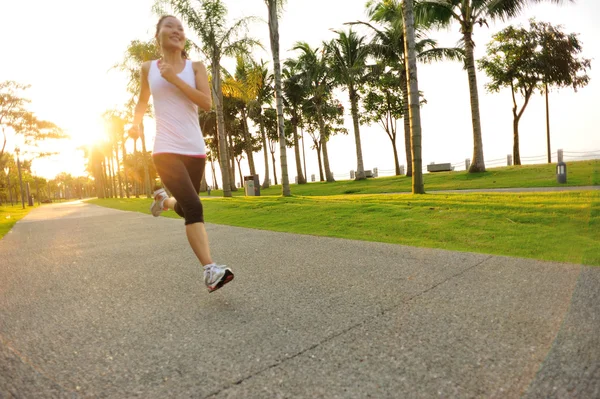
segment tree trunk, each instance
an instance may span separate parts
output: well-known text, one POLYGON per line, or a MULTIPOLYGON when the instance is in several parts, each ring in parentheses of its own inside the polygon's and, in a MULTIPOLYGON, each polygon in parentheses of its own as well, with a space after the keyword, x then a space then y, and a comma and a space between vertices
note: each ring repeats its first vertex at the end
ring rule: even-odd
POLYGON ((134 184, 134 188, 135 198, 139 198, 139 179, 137 163, 137 153, 138 155, 137 148, 137 139, 134 139, 134 159, 133 157, 134 163, 133 161, 134 169, 134 178, 135 176, 134 184))
POLYGON ((512 97, 513 101, 513 135, 514 139, 513 150, 513 159, 514 165, 521 165, 519 146, 519 132, 518 128, 519 122, 528 104, 530 98, 534 90, 535 86, 531 86, 531 87, 525 90, 524 97, 525 97, 523 105, 520 111, 517 112, 518 107, 516 102, 515 89, 511 84, 512 97))
POLYGON ((117 167, 117 171, 119 190, 119 194, 120 198, 124 198, 123 190, 123 186, 121 177, 121 173, 120 170, 121 170, 119 158, 118 142, 117 144, 116 142, 114 151, 115 151, 117 167))
POLYGON ((241 185, 243 186, 244 179, 243 178, 241 167, 241 159, 239 160, 235 160, 237 161, 238 169, 241 185))
POLYGON ((273 151, 271 152, 272 158, 272 163, 274 175, 274 181, 275 185, 278 185, 278 180, 277 176, 276 169, 275 152, 273 151))
POLYGON ((390 141, 392 141, 393 151, 395 163, 395 175, 397 176, 401 175, 400 167, 399 162, 398 152, 396 146, 396 139, 395 137, 390 141))
POLYGON ((150 182, 149 169, 146 155, 147 153, 145 141, 144 127, 143 122, 140 125, 140 136, 142 147, 142 162, 144 171, 145 191, 147 197, 150 198, 152 195, 153 187, 150 186, 150 182))
POLYGON ((486 171, 484 159, 481 127, 479 105, 477 81, 474 54, 474 44, 472 40, 472 31, 463 32, 464 37, 466 62, 470 92, 470 99, 472 116, 473 138, 474 144, 472 161, 469 169, 469 173, 477 173, 486 171))
POLYGON ((327 147, 326 143, 327 141, 327 135, 325 125, 322 114, 320 106, 317 106, 317 115, 320 131, 320 141, 321 147, 323 154, 323 161, 325 172, 325 177, 327 182, 336 182, 331 172, 329 163, 327 147))
POLYGON ((211 160, 211 166, 213 178, 213 189, 219 190, 217 189, 219 188, 218 183, 216 177, 216 172, 214 164, 214 161, 211 160))
POLYGON ((107 158, 108 164, 108 171, 111 183, 111 198, 116 198, 117 196, 115 178, 114 172, 113 157, 112 150, 111 153, 107 158))
MULTIPOLYGON (((408 91, 407 76, 405 70, 401 75, 401 87, 403 98, 403 117, 405 144, 405 149, 407 165, 406 176, 411 178, 413 174, 412 155, 411 132, 410 123, 409 96, 408 91)), ((407 62, 405 61, 405 69, 407 66, 407 62)))
POLYGON ((334 176, 333 175, 330 169, 327 146, 327 139, 323 136, 321 136, 321 144, 323 155, 323 162, 325 171, 326 181, 329 182, 335 182, 334 176))
POLYGON ((283 101, 279 44, 278 18, 277 7, 278 0, 268 0, 269 22, 270 40, 273 58, 275 82, 275 91, 278 127, 280 150, 280 157, 282 180, 282 196, 291 196, 291 192, 288 175, 287 154, 285 134, 285 123, 283 113, 283 101))
POLYGON ((206 176, 206 169, 202 177, 200 187, 200 192, 207 192, 208 186, 206 176))
POLYGON ((421 124, 419 94, 417 67, 416 57, 414 24, 413 5, 413 0, 403 0, 403 13, 405 37, 405 53, 408 57, 407 76, 409 79, 408 84, 408 88, 410 103, 410 111, 411 133, 413 168, 412 190, 413 194, 425 194, 422 172, 421 145, 421 124))
POLYGON ((545 86, 545 90, 546 110, 546 116, 547 138, 547 154, 548 164, 552 163, 551 156, 551 151, 550 130, 549 108, 549 98, 548 85, 546 82, 545 86))
POLYGON ((306 165, 306 159, 305 154, 306 156, 305 149, 304 131, 301 127, 301 132, 303 147, 303 161, 304 171, 305 181, 309 181, 308 180, 306 165))
POLYGON ((225 132, 224 116, 221 84, 220 57, 214 54, 212 61, 212 80, 213 88, 212 92, 217 114, 217 128, 219 140, 219 161, 221 169, 222 178, 223 194, 224 197, 231 197, 232 195, 231 191, 228 150, 227 145, 227 140, 225 132))
POLYGON ((295 109, 293 109, 292 123, 292 127, 294 144, 296 164, 297 174, 298 180, 298 184, 306 184, 306 179, 303 173, 302 168, 300 153, 298 133, 298 121, 297 114, 295 109))
POLYGON ((515 166, 517 165, 521 165, 520 155, 519 144, 519 117, 515 114, 513 121, 513 137, 514 141, 513 146, 513 162, 515 166))
POLYGON ((351 111, 353 122, 355 140, 357 163, 357 169, 355 175, 355 180, 362 180, 366 179, 364 168, 362 152, 360 132, 359 114, 358 105, 358 95, 353 85, 351 83, 348 88, 349 90, 349 98, 351 106, 351 111))
POLYGON ((266 134, 262 121, 259 125, 261 133, 263 149, 264 157, 265 173, 264 180, 262 186, 263 189, 267 189, 270 185, 269 181, 270 179, 269 170, 268 147, 267 141, 266 134))
POLYGON ((321 152, 321 148, 320 144, 318 145, 315 144, 315 147, 317 151, 318 155, 318 164, 319 168, 320 180, 321 182, 325 181, 322 164, 321 152))
POLYGON ((125 193, 127 198, 131 197, 130 196, 128 178, 127 174, 126 161, 126 147, 125 145, 126 139, 124 135, 121 142, 121 146, 123 165, 123 169, 125 188, 125 193))
POLYGON ((247 119, 246 109, 244 106, 241 111, 242 115, 242 122, 244 134, 244 148, 247 155, 248 162, 251 175, 256 175, 255 162, 254 164, 253 154, 252 137, 249 130, 247 119))
POLYGON ((229 141, 229 146, 230 162, 231 162, 229 170, 230 172, 231 191, 235 192, 236 191, 238 190, 236 185, 235 178, 235 154, 233 141, 233 137, 230 136, 232 135, 228 135, 229 141))

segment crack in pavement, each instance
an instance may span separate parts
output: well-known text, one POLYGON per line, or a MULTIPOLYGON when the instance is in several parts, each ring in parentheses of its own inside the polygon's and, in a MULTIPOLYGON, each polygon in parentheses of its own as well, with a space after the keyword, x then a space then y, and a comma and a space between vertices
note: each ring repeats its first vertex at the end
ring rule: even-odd
POLYGON ((435 289, 441 285, 462 275, 481 265, 494 256, 489 256, 481 261, 454 274, 424 290, 388 308, 384 309, 369 317, 361 321, 310 346, 290 356, 285 357, 273 364, 265 367, 220 389, 205 396, 204 399, 214 397, 219 394, 234 386, 239 385, 267 371, 277 367, 310 351, 330 341, 366 324, 367 323, 388 313, 435 289))

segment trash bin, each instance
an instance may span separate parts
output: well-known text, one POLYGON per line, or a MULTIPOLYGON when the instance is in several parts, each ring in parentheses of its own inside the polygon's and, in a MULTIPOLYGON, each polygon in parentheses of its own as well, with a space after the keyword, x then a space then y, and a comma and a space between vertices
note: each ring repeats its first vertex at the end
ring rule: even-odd
POLYGON ((244 185, 245 195, 248 196, 260 196, 260 187, 259 176, 257 175, 250 175, 248 176, 244 176, 244 185))
POLYGON ((563 184, 567 183, 567 167, 565 163, 563 162, 559 162, 556 169, 557 181, 559 184, 563 184))

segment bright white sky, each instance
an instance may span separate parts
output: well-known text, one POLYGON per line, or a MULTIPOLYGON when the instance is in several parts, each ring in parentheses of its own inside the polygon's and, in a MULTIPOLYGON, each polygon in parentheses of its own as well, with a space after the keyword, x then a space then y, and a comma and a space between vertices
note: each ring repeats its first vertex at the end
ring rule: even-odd
MULTIPOLYGON (((151 13, 152 0, 107 0, 100 2, 73 0, 0 0, 0 35, 3 39, 0 81, 13 80, 33 85, 28 94, 32 101, 31 108, 39 117, 53 121, 65 129, 74 140, 60 144, 61 156, 33 162, 35 172, 49 179, 62 170, 77 175, 84 175, 84 161, 77 147, 93 141, 102 135, 104 126, 100 116, 104 111, 124 103, 127 98, 124 75, 110 68, 120 61, 129 42, 134 39, 152 38, 157 17, 151 13)), ((529 17, 564 26, 565 31, 579 33, 584 46, 584 57, 593 59, 590 85, 576 93, 569 89, 551 93, 552 148, 570 151, 600 150, 600 114, 598 106, 600 95, 596 61, 600 59, 600 29, 597 24, 600 8, 599 0, 577 0, 576 5, 558 6, 546 4, 529 7, 523 17, 508 22, 512 24, 526 23, 529 17)), ((428 103, 422 108, 424 165, 431 162, 459 162, 472 156, 472 135, 467 76, 460 64, 446 62, 433 65, 419 65, 419 83, 428 103)), ((287 51, 299 39, 316 46, 333 35, 330 29, 341 29, 343 23, 359 19, 366 20, 364 9, 365 0, 288 0, 280 26, 282 58, 292 55, 287 51)), ((487 78, 482 72, 478 74, 485 160, 504 158, 512 151, 512 121, 510 93, 488 94, 484 88, 487 78)), ((526 157, 546 154, 544 97, 536 95, 532 100, 521 122, 521 155, 526 157)), ((393 156, 389 139, 378 126, 362 126, 362 139, 365 168, 393 169, 393 156)), ((354 141, 351 135, 332 138, 329 146, 332 171, 340 176, 356 167, 354 141)), ((252 15, 266 19, 264 0, 225 0, 232 19, 252 15)), ((492 34, 509 24, 497 23, 488 28, 476 28, 476 58, 482 57, 492 34)), ((453 46, 459 38, 458 28, 431 34, 444 46, 453 46)), ((251 30, 251 35, 261 40, 269 51, 267 23, 256 23, 251 30)), ((308 175, 318 174, 316 153, 307 147, 308 175)), ((290 181, 295 177, 294 152, 288 150, 290 181)), ((264 172, 261 154, 254 155, 261 178, 264 172)), ((255 57, 270 60, 270 53, 257 49, 255 57)), ((352 121, 347 108, 346 127, 352 133, 352 121)), ((398 146, 401 159, 405 159, 403 141, 398 146)), ((339 92, 340 99, 347 104, 347 92, 339 92)), ((12 151, 16 140, 9 138, 8 150, 12 151)), ((233 61, 225 61, 224 65, 232 70, 233 61)), ((149 123, 148 135, 154 134, 149 123)), ((149 136, 149 149, 154 140, 149 136)))

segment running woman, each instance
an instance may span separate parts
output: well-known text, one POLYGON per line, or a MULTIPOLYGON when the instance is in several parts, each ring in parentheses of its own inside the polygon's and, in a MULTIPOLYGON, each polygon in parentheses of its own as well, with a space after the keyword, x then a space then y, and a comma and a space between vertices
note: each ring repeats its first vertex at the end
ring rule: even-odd
POLYGON ((193 62, 188 59, 184 48, 185 36, 182 24, 175 16, 162 16, 157 24, 155 37, 162 53, 162 59, 145 62, 141 70, 141 89, 131 130, 132 134, 139 134, 139 126, 146 111, 150 95, 153 96, 156 124, 156 136, 153 151, 153 161, 164 186, 171 192, 174 198, 170 198, 163 188, 156 190, 151 208, 152 215, 157 217, 165 210, 172 210, 185 219, 186 234, 191 247, 203 267, 204 273, 204 280, 209 292, 213 292, 232 280, 234 276, 230 268, 216 264, 211 257, 208 238, 204 223, 203 207, 199 197, 200 184, 205 170, 206 154, 204 138, 199 124, 198 107, 208 112, 213 106, 206 67, 200 62, 193 62))

